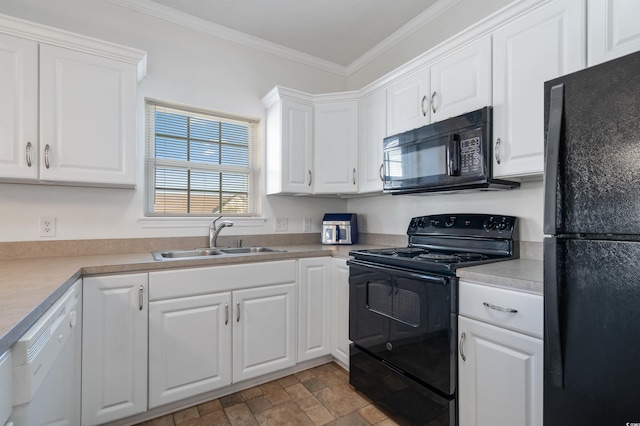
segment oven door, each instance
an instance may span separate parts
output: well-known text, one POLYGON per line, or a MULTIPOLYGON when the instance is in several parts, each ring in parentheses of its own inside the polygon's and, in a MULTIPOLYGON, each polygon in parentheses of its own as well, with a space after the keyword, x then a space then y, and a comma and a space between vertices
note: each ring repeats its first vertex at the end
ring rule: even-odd
POLYGON ((356 347, 378 358, 394 368, 398 369, 413 379, 447 395, 454 395, 456 385, 456 323, 455 278, 424 274, 355 260, 350 260, 349 337, 356 347))

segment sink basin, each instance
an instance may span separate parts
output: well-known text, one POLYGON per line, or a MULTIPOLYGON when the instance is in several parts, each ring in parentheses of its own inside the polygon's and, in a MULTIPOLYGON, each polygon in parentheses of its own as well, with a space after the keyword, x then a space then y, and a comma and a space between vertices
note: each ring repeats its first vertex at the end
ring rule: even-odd
POLYGON ((199 258, 217 256, 224 254, 219 249, 202 248, 198 249, 176 250, 161 251, 157 251, 151 252, 155 260, 179 259, 194 258, 199 258))
POLYGON ((286 250, 282 250, 265 247, 255 246, 253 247, 246 247, 228 248, 224 248, 218 249, 222 252, 226 254, 249 254, 253 253, 274 252, 286 252, 286 250))
POLYGON ((286 250, 282 250, 265 247, 255 246, 253 247, 221 248, 208 248, 190 249, 176 250, 156 251, 152 252, 154 259, 159 261, 163 260, 180 259, 185 259, 208 258, 221 255, 240 254, 253 254, 271 252, 286 252, 286 250))

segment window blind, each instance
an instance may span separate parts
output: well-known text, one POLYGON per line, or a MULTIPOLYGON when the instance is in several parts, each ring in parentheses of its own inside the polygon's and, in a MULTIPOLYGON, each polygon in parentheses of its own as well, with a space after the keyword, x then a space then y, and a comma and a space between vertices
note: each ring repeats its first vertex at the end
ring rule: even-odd
POLYGON ((146 216, 208 216, 215 214, 230 216, 250 216, 254 214, 255 201, 254 151, 256 128, 256 121, 146 100, 146 216))

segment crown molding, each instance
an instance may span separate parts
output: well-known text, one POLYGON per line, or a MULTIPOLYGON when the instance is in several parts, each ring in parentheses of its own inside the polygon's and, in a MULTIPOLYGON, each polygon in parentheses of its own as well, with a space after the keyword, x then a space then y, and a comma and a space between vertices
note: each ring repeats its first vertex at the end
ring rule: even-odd
POLYGON ((143 13, 226 40, 271 54, 347 78, 346 67, 268 41, 226 27, 154 2, 150 0, 105 0, 108 2, 143 13))
POLYGON ((392 48, 429 23, 433 21, 456 4, 461 0, 439 0, 432 6, 413 19, 405 25, 396 31, 346 67, 346 74, 350 76, 381 55, 392 48))

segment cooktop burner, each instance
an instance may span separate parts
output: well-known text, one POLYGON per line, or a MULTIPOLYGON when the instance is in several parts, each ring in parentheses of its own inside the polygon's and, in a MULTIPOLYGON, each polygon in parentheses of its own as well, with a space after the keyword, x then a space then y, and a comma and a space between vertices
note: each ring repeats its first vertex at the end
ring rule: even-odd
POLYGON ((409 243, 407 247, 356 250, 349 252, 357 260, 403 268, 424 271, 442 272, 453 275, 456 268, 516 258, 518 253, 514 249, 517 235, 515 226, 516 218, 509 216, 466 214, 464 215, 436 215, 413 218, 408 229, 409 243))

